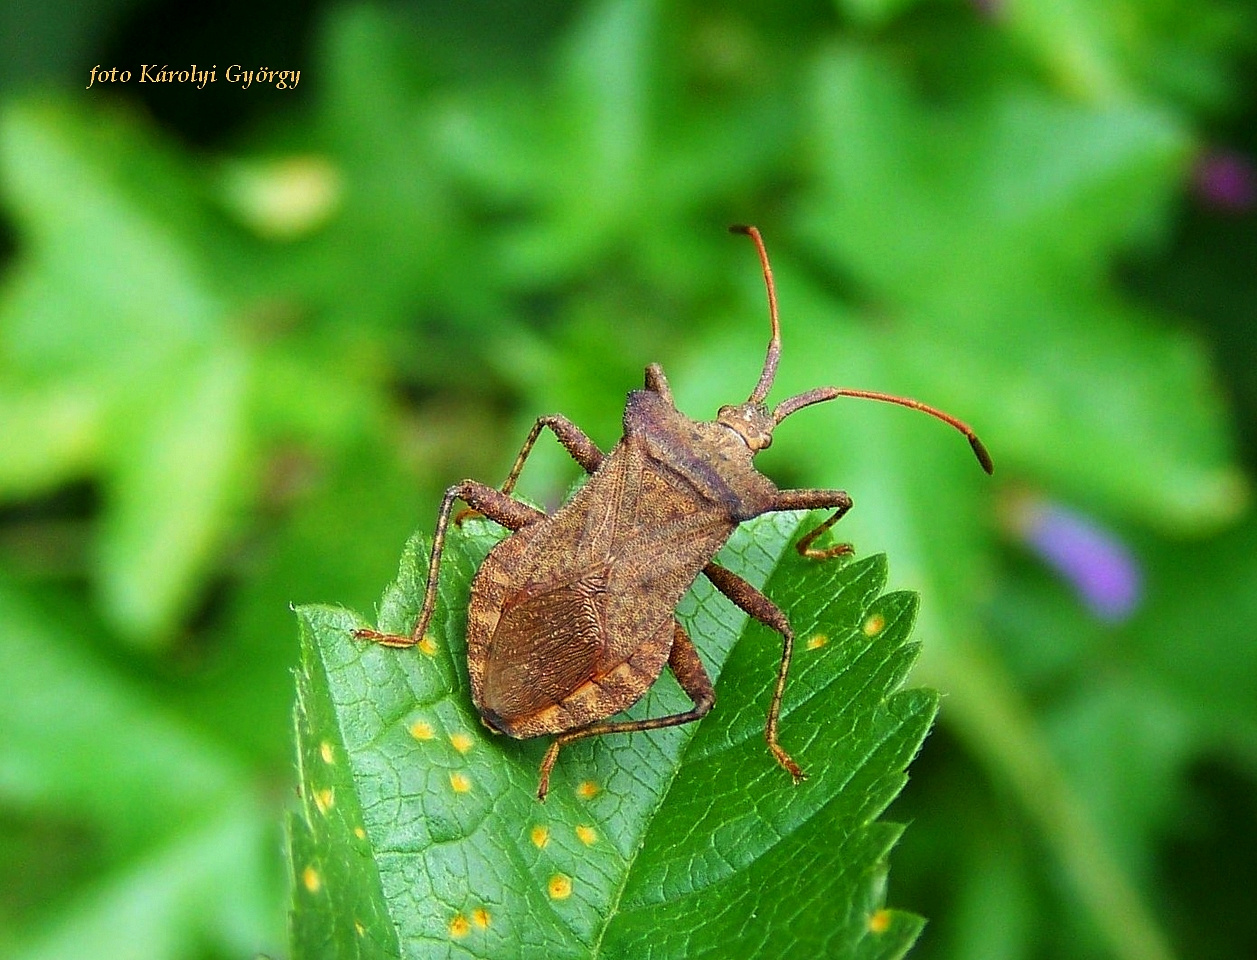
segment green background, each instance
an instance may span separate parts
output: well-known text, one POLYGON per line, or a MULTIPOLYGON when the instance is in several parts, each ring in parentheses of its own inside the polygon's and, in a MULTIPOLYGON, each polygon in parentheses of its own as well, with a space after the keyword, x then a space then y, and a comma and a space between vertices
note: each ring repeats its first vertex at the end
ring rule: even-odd
MULTIPOLYGON (((992 482, 947 428, 901 410, 843 400, 792 417, 758 465, 783 486, 843 486, 857 503, 840 528, 861 554, 889 553, 892 588, 921 592, 919 682, 944 692, 940 720, 890 817, 911 824, 892 857, 890 900, 930 918, 914 957, 1235 957, 1257 950, 1257 537, 1249 478, 1257 459, 1257 215, 1241 184, 1227 203, 1201 183, 1211 155, 1257 153, 1257 21, 1239 0, 837 0, 831 3, 523 3, 228 5, 216 9, 102 0, 89 5, 12 3, 0 11, 0 827, 0 954, 16 957, 234 957, 285 954, 282 817, 295 787, 291 718, 298 632, 288 604, 329 601, 370 613, 411 531, 431 527, 442 488, 464 476, 500 482, 535 415, 563 411, 606 448, 646 361, 663 362, 682 410, 701 417, 751 391, 768 329, 751 245, 724 227, 753 221, 765 232, 778 281, 785 347, 774 400, 826 383, 911 393, 977 427, 998 464, 992 482), (1139 561, 1144 593, 1129 618, 1104 620, 1033 551, 1019 521, 1028 505, 1060 504, 1107 528, 1139 561), (295 90, 227 82, 229 64, 302 71, 295 90), (213 85, 138 83, 141 64, 217 69, 213 85), (86 87, 94 65, 133 70, 132 82, 86 87)), ((577 471, 545 441, 520 486, 536 501, 557 504, 577 471)))

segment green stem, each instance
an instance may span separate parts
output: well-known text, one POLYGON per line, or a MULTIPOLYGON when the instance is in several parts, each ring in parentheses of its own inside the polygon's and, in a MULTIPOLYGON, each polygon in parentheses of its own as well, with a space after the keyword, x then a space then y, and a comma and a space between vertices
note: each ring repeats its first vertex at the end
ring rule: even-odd
MULTIPOLYGON (((945 643, 928 644, 917 677, 950 694, 941 713, 994 775, 1009 784, 1025 808, 1039 824, 1046 839, 1115 956, 1123 960, 1173 960, 1174 953, 1160 926, 1112 855, 1102 835, 1056 763, 1034 721, 1002 667, 972 642, 956 642, 954 635, 945 643)), ((942 632, 933 629, 928 631, 938 638, 942 632)))

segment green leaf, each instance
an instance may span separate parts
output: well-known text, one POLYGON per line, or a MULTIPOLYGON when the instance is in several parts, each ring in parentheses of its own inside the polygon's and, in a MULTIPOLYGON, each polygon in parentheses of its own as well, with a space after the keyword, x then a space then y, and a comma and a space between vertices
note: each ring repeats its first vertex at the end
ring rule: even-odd
POLYGON ((944 109, 926 100, 909 74, 870 47, 847 45, 818 60, 813 87, 815 102, 810 163, 818 190, 801 209, 799 221, 814 247, 879 294, 895 301, 939 305, 966 315, 985 305, 996 313, 1030 284, 1058 291, 1065 273, 1073 283, 1103 275, 1108 249, 1152 234, 1180 180, 1190 144, 1173 115, 1136 102, 1101 108, 1067 104, 1019 87, 1002 87, 980 101, 944 109))
POLYGON ((883 26, 918 1, 916 0, 840 0, 837 4, 853 21, 862 25, 877 27, 883 26))
POLYGON ((99 884, 76 897, 34 941, 7 955, 15 960, 173 960, 204 955, 208 943, 227 956, 251 956, 259 945, 272 942, 274 884, 270 875, 270 853, 275 842, 264 806, 250 801, 233 803, 190 823, 147 856, 128 861, 99 884))
MULTIPOLYGON (((717 686, 717 708, 699 725, 578 742, 562 751, 545 805, 535 800, 539 762, 548 744, 493 736, 481 725, 467 694, 464 633, 469 580, 502 532, 487 522, 468 522, 447 541, 430 647, 399 651, 354 641, 349 634, 365 623, 349 610, 302 606, 297 725, 303 799, 290 824, 294 900, 291 929, 294 957, 341 955, 583 957, 776 956, 792 945, 829 956, 898 957, 914 942, 922 920, 883 908, 887 855, 900 829, 875 820, 905 783, 905 772, 937 710, 933 691, 899 689, 918 652, 909 638, 918 600, 907 592, 884 594, 886 558, 817 563, 790 550, 801 517, 791 514, 762 517, 738 529, 719 559, 773 597, 791 619, 799 638, 782 716, 780 737, 810 776, 797 788, 772 759, 762 741, 765 712, 778 661, 779 639, 700 580, 678 610, 717 686)), ((409 631, 426 569, 427 543, 416 536, 404 552, 399 579, 382 598, 380 628, 409 631)), ((654 686, 628 716, 663 715, 689 703, 670 676, 654 686)))
POLYGON ((16 387, 7 383, 0 387, 0 421, 6 424, 6 454, 0 461, 0 496, 8 498, 31 494, 52 486, 58 480, 84 470, 98 459, 101 442, 102 402, 94 391, 75 384, 68 384, 56 389, 16 387))

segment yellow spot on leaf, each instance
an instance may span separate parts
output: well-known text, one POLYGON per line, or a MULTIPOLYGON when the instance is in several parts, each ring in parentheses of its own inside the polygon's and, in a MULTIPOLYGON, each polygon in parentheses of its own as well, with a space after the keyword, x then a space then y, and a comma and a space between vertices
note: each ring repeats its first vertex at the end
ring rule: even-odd
POLYGON ((450 935, 455 938, 461 938, 466 936, 470 930, 470 925, 467 919, 463 914, 459 913, 454 916, 450 921, 448 927, 450 935))
POLYGON ((334 804, 334 792, 332 788, 324 788, 315 792, 314 797, 315 803, 320 813, 325 815, 334 804))
POLYGON ((307 866, 302 874, 302 881, 307 890, 313 894, 318 892, 321 887, 321 878, 318 872, 311 866, 307 866))
POLYGON ((360 840, 364 840, 366 836, 365 830, 361 826, 355 827, 353 831, 355 836, 360 840))
POLYGON ((815 650, 820 648, 827 644, 829 638, 824 634, 815 634, 807 640, 806 646, 808 650, 815 650))
POLYGON ((580 841, 586 845, 591 845, 597 841, 598 835, 595 829, 586 825, 578 825, 575 830, 577 836, 580 841))
POLYGON ((322 760, 326 763, 330 764, 334 762, 334 753, 332 745, 328 741, 323 741, 320 746, 320 753, 322 760))
POLYGON ((539 849, 543 848, 548 844, 549 836, 549 832, 548 828, 542 825, 533 826, 531 833, 531 841, 539 849))
POLYGON ((862 629, 866 636, 872 637, 881 632, 885 625, 885 619, 883 615, 879 613, 874 613, 868 617, 864 624, 862 629))
POLYGON ((890 927, 892 917, 890 911, 886 909, 879 909, 872 914, 869 919, 868 924, 869 929, 872 933, 879 934, 886 932, 890 927))
POLYGON ((454 772, 450 774, 449 779, 452 789, 458 793, 467 793, 471 788, 471 782, 467 776, 459 772, 454 772))
POLYGON ((572 892, 572 883, 569 877, 563 874, 556 874, 549 880, 548 887, 549 896, 553 899, 559 900, 568 898, 572 892))
POLYGON ((360 922, 356 921, 354 923, 355 930, 358 936, 361 937, 365 935, 365 928, 360 922))
POLYGON ((469 734, 460 732, 449 735, 449 739, 454 748, 461 753, 467 753, 471 748, 473 744, 473 739, 469 734))
POLYGON ((489 912, 485 907, 480 907, 473 911, 472 916, 472 921, 475 926, 480 929, 485 929, 490 925, 491 917, 489 912))
POLYGON ((582 782, 577 788, 576 792, 582 799, 590 799, 597 795, 601 789, 597 783, 588 780, 582 782))
POLYGON ((415 721, 409 728, 410 735, 419 741, 425 741, 433 739, 434 734, 431 725, 425 721, 415 721))
POLYGON ((421 652, 430 657, 435 655, 437 650, 436 645, 430 636, 426 635, 418 642, 418 647, 421 652))

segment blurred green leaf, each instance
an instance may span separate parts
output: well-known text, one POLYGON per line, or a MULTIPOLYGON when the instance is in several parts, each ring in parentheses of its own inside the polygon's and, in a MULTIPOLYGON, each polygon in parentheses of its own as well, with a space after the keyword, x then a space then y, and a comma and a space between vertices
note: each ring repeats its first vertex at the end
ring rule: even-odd
POLYGON ((319 69, 328 79, 313 128, 317 150, 329 153, 331 170, 341 188, 340 207, 326 227, 280 257, 267 250, 272 268, 260 277, 268 294, 287 298, 298 292, 321 312, 320 322, 352 330, 369 329, 376 336, 404 325, 415 311, 442 311, 452 318, 480 318, 502 307, 496 296, 501 281, 487 272, 468 218, 431 147, 436 138, 434 85, 423 50, 416 48, 414 25, 408 17, 364 4, 333 9, 319 51, 319 69))
POLYGON ((1189 530, 1214 526, 1237 517, 1247 500, 1247 483, 1231 464, 1232 447, 1207 359, 1197 341, 1121 303, 1101 282, 1115 247, 1129 243, 1150 225, 1176 182, 1186 146, 1180 130, 1160 111, 1132 104, 1101 108, 1067 105, 1023 92, 999 95, 958 112, 927 108, 899 71, 867 50, 847 47, 824 59, 818 72, 819 116, 814 159, 823 187, 801 220, 806 234, 840 269, 852 271, 899 324, 882 332, 885 354, 912 391, 950 408, 965 410, 1005 468, 1031 473, 1046 485, 1095 498, 1161 527, 1189 530))
POLYGON ((1128 678, 1095 678, 1091 683, 1078 685, 1071 699, 1055 708, 1047 726, 1065 770, 1125 870, 1142 881, 1148 876, 1153 865, 1148 858, 1150 832, 1166 829, 1179 799, 1176 775, 1183 770, 1191 747, 1191 728, 1186 713, 1170 698, 1149 684, 1135 684, 1128 678))
POLYGON ((12 687, 0 704, 0 727, 6 748, 0 754, 0 801, 6 809, 37 812, 89 828, 89 836, 101 843, 106 868, 84 888, 45 891, 56 912, 45 909, 43 918, 7 955, 19 960, 39 958, 183 958, 193 945, 208 943, 242 952, 274 940, 274 919, 266 908, 274 896, 275 881, 267 851, 274 840, 268 807, 255 799, 246 776, 219 745, 191 731, 177 716, 100 661, 77 640, 78 626, 59 623, 0 582, 0 669, 12 687))
MULTIPOLYGON (((681 610, 717 683, 721 708, 699 725, 574 745, 561 756, 545 806, 534 798, 542 743, 514 744, 484 734, 469 703, 463 657, 466 590, 480 560, 500 535, 486 523, 469 524, 446 544, 432 653, 390 651, 351 640, 360 619, 334 607, 303 607, 298 729, 303 803, 291 826, 294 882, 293 948, 297 956, 325 956, 330 943, 382 955, 399 943, 405 956, 705 955, 703 948, 777 957, 784 944, 806 945, 826 955, 902 956, 921 926, 914 917, 881 910, 887 856, 899 829, 874 821, 894 796, 934 714, 935 698, 927 691, 897 692, 917 651, 908 638, 917 603, 910 593, 883 594, 885 558, 817 565, 786 549, 799 528, 796 514, 744 524, 720 557, 766 590, 790 615, 800 639, 782 718, 782 734, 811 778, 797 789, 773 762, 762 741, 764 707, 776 668, 776 637, 704 586, 697 586, 681 610)), ((416 537, 403 556, 401 576, 381 602, 380 628, 405 631, 413 621, 427 549, 416 537)), ((630 715, 658 715, 684 708, 676 683, 666 681, 652 689, 630 715)))
POLYGON ((7 802, 28 809, 55 810, 59 815, 98 823, 121 850, 177 827, 197 811, 223 803, 241 790, 242 780, 225 755, 181 729, 176 717, 164 713, 138 690, 74 644, 74 635, 6 583, 0 585, 0 666, 14 687, 0 702, 0 724, 7 748, 0 755, 0 788, 7 802))
POLYGON ((85 474, 100 461, 104 405, 96 390, 59 384, 27 388, 7 384, 0 390, 0 420, 5 426, 7 448, 0 462, 0 497, 7 499, 35 495, 68 477, 85 474))
POLYGON ((853 19, 862 24, 872 26, 882 26, 917 2, 917 0, 838 0, 836 6, 843 10, 853 19))
POLYGON ((1181 128, 1166 111, 1139 102, 1096 108, 1065 103, 1026 87, 1000 86, 981 99, 944 106, 928 103, 891 59, 867 47, 846 45, 818 58, 814 76, 815 107, 809 157, 818 190, 803 209, 802 226, 818 248, 884 296, 900 302, 937 304, 964 311, 956 323, 975 313, 989 324, 989 307, 1004 307, 1026 288, 1059 283, 1063 274, 1087 281, 1102 275, 1108 248, 1146 236, 1177 185, 1189 146, 1181 128))
POLYGON ((1100 3, 1077 0, 1023 0, 1010 5, 1009 22, 1020 37, 1041 61, 1058 85, 1068 94, 1081 100, 1106 103, 1119 99, 1128 92, 1117 49, 1120 32, 1113 20, 1130 4, 1122 0, 1100 3))
POLYGON ((47 404, 44 422, 59 428, 34 446, 51 454, 39 476, 16 462, 14 482, 64 483, 91 465, 111 472, 105 521, 98 546, 99 582, 104 611, 124 637, 150 646, 170 640, 230 527, 241 491, 247 428, 245 420, 249 359, 223 325, 223 306, 200 273, 196 248, 172 222, 187 201, 162 199, 180 174, 140 126, 124 120, 94 125, 68 109, 30 104, 7 109, 0 124, 0 172, 27 234, 28 248, 0 309, 0 362, 15 379, 38 386, 57 370, 60 387, 27 388, 47 404), (100 442, 109 442, 107 463, 96 462, 100 442), (141 193, 135 180, 145 175, 154 189, 141 193))
POLYGON ((637 218, 633 208, 649 166, 649 103, 653 86, 651 49, 657 26, 659 5, 653 0, 598 0, 586 6, 565 41, 553 83, 554 109, 541 116, 545 137, 534 139, 533 163, 549 170, 537 193, 544 217, 519 229, 505 247, 503 267, 511 277, 539 279, 570 273, 574 264, 604 252, 609 238, 637 218))
POLYGON ((1024 0, 992 4, 996 17, 1023 50, 1038 63, 1057 89, 1070 98, 1086 102, 1110 104, 1130 99, 1137 93, 1154 93, 1199 106, 1214 106, 1227 99, 1226 89, 1233 82, 1218 55, 1232 46, 1237 37, 1251 33, 1253 10, 1242 2, 1204 5, 1187 0, 1092 0, 1024 0))
MULTIPOLYGON (((911 338, 885 337, 886 350, 921 395, 943 399, 950 409, 964 409, 992 449, 998 449, 1001 468, 1030 478, 1061 496, 1089 501, 1112 512, 1171 534, 1197 533, 1216 529, 1238 518, 1250 501, 1250 484, 1234 462, 1234 440, 1209 362, 1200 341, 1149 316, 1105 299, 1058 296, 1050 300, 1029 294, 1004 309, 1004 322, 980 335, 957 336, 927 332, 911 338)), ((938 314, 923 311, 917 318, 922 322, 938 314)))
POLYGON ((1130 627, 1130 643, 1138 657, 1131 664, 1138 686, 1154 689, 1184 712, 1202 752, 1221 752, 1234 757, 1257 774, 1257 719, 1254 715, 1252 691, 1257 688, 1257 649, 1251 628, 1257 623, 1257 594, 1249 588, 1257 579, 1257 522, 1250 516, 1243 524, 1212 540, 1179 545, 1172 551, 1149 549, 1150 602, 1130 627))
POLYGON ((244 418, 249 384, 248 358, 241 351, 224 349, 172 370, 167 380, 153 387, 159 395, 139 394, 134 422, 117 441, 109 508, 99 537, 100 580, 106 613, 129 635, 145 638, 167 638, 190 603, 233 519, 233 510, 241 499, 247 426, 244 418))
POLYGON ((28 257, 6 294, 0 314, 0 358, 32 379, 73 374, 106 384, 124 385, 213 336, 223 306, 209 290, 183 232, 189 225, 174 226, 191 205, 175 186, 181 174, 162 146, 140 125, 121 115, 99 124, 61 105, 31 103, 7 106, 0 120, 0 181, 7 201, 29 240, 28 257))
POLYGON ((15 960, 174 960, 192 955, 210 945, 231 955, 250 956, 261 944, 274 943, 273 919, 266 908, 274 894, 266 851, 275 842, 269 811, 259 805, 233 803, 191 825, 147 856, 127 865, 72 903, 41 934, 9 955, 15 960))

